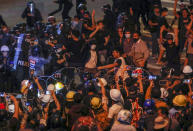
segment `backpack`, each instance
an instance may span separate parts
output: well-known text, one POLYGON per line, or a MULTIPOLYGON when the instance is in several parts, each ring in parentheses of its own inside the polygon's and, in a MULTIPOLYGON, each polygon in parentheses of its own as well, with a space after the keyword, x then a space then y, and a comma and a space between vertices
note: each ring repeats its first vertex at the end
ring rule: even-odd
POLYGON ((143 109, 139 104, 138 102, 139 98, 137 98, 134 100, 130 99, 131 104, 132 108, 131 109, 132 115, 133 117, 132 118, 131 125, 135 126, 136 128, 139 127, 138 122, 141 118, 143 113, 143 109))

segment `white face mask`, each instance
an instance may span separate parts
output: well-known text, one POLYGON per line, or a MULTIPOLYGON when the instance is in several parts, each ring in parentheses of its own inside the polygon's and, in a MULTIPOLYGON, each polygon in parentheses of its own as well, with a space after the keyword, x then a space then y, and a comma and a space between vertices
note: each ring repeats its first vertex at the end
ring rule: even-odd
POLYGON ((131 34, 125 34, 126 39, 127 38, 131 38, 131 34))

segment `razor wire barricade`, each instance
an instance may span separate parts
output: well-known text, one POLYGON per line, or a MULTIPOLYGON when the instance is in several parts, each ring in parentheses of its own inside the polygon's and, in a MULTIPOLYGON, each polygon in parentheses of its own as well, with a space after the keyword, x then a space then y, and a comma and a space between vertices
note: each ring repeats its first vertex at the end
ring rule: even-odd
MULTIPOLYGON (((116 84, 115 79, 115 71, 111 73, 107 73, 108 71, 109 70, 104 70, 90 69, 82 67, 64 67, 54 72, 50 75, 40 76, 37 77, 45 92, 49 84, 55 84, 58 82, 62 83, 64 89, 68 91, 71 90, 76 89, 76 87, 82 84, 85 88, 88 88, 90 82, 91 83, 95 83, 96 86, 97 84, 97 79, 100 78, 106 79, 105 80, 108 85, 116 85, 117 83, 121 83, 122 86, 124 83, 122 78, 122 82, 118 81, 116 84)), ((153 76, 148 70, 141 68, 133 66, 128 66, 124 67, 123 71, 128 73, 128 77, 131 78, 137 78, 139 75, 143 78, 147 80, 157 80, 159 76, 153 76)), ((7 93, 10 95, 18 96, 19 99, 20 95, 19 93, 12 92, 14 93, 7 93)), ((168 76, 171 76, 171 70, 168 71, 168 76)), ((0 92, 0 95, 3 96, 4 92, 0 92)), ((30 81, 33 83, 34 83, 33 78, 32 80, 28 80, 30 81)), ((117 67, 117 69, 121 69, 119 68, 117 67)), ((32 87, 30 88, 34 88, 36 87, 32 87)), ((116 68, 113 69, 116 70, 116 68)))
MULTIPOLYGON (((103 70, 99 71, 96 69, 91 69, 80 67, 64 67, 56 71, 49 76, 39 76, 38 79, 43 82, 44 82, 46 87, 51 83, 54 83, 59 82, 63 83, 66 89, 69 90, 70 90, 71 86, 74 85, 76 86, 80 84, 84 84, 89 82, 90 81, 94 81, 98 78, 104 78, 108 81, 107 82, 113 81, 111 80, 114 79, 114 72, 109 74, 108 75, 107 70, 103 70)), ((146 70, 145 69, 132 66, 128 66, 123 70, 127 72, 129 77, 137 77, 139 73, 140 74, 141 74, 143 78, 145 78, 156 79, 146 70)))

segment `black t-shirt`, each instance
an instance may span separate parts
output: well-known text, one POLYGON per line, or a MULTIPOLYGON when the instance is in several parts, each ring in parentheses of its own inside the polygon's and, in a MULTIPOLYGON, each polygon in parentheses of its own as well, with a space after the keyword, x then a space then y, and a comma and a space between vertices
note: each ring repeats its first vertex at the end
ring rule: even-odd
POLYGON ((112 11, 106 11, 104 17, 103 21, 105 22, 103 22, 106 29, 112 31, 115 29, 116 18, 112 11))
MULTIPOLYGON (((165 17, 161 17, 160 20, 160 27, 164 25, 168 30, 169 26, 169 25, 165 17)), ((167 31, 163 31, 162 35, 164 39, 165 37, 166 39, 166 36, 168 32, 167 31)))
POLYGON ((153 25, 150 29, 150 32, 153 32, 151 33, 155 32, 159 32, 160 31, 160 27, 161 17, 159 16, 157 16, 154 14, 150 16, 149 20, 151 20, 153 24, 154 23, 158 23, 158 25, 154 26, 153 25))
POLYGON ((71 59, 70 57, 71 61, 75 62, 79 62, 79 61, 81 58, 81 52, 80 51, 82 47, 82 43, 79 39, 79 41, 75 41, 72 39, 71 38, 68 42, 68 46, 67 47, 68 51, 72 52, 73 54, 72 56, 71 54, 71 59))
POLYGON ((92 31, 88 30, 85 26, 86 25, 90 27, 92 26, 92 19, 84 19, 82 29, 82 33, 84 33, 87 38, 88 38, 90 34, 92 31))
POLYGON ((126 29, 130 31, 131 33, 135 32, 135 30, 137 22, 137 17, 134 15, 130 15, 130 14, 126 17, 128 17, 128 19, 125 24, 126 25, 124 25, 126 29))
POLYGON ((174 45, 176 44, 174 43, 170 45, 166 42, 165 41, 164 46, 166 49, 166 59, 169 65, 172 65, 179 64, 180 60, 179 53, 178 54, 179 50, 178 46, 174 45))
POLYGON ((189 17, 185 18, 184 18, 181 16, 180 16, 178 25, 179 33, 185 35, 186 31, 187 33, 186 24, 187 26, 190 22, 191 21, 189 17))
POLYGON ((107 36, 107 32, 103 30, 99 30, 95 35, 96 42, 97 48, 97 50, 101 50, 105 49, 104 42, 105 44, 105 37, 107 36))

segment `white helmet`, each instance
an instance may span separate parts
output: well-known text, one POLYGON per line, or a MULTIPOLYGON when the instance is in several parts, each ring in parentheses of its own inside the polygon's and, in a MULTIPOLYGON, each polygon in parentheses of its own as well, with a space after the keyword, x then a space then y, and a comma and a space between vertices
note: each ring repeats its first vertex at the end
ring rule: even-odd
POLYGON ((132 118, 132 114, 129 110, 123 109, 118 113, 117 120, 121 121, 130 122, 132 118))
POLYGON ((188 74, 188 73, 192 73, 192 69, 191 66, 187 65, 186 65, 183 70, 183 73, 188 74))
POLYGON ((5 45, 4 45, 2 46, 1 47, 1 52, 8 52, 9 51, 9 47, 5 45))
POLYGON ((117 101, 124 103, 124 101, 120 91, 117 89, 111 89, 110 91, 110 95, 112 99, 112 100, 117 101))
POLYGON ((53 100, 53 99, 51 95, 49 94, 44 95, 42 98, 40 98, 42 102, 46 103, 54 101, 53 100))
POLYGON ((55 89, 55 86, 53 84, 49 84, 47 88, 48 91, 51 91, 55 89))
MULTIPOLYGON (((105 87, 107 85, 107 81, 103 78, 99 78, 102 82, 105 87)), ((101 85, 98 81, 97 85, 100 87, 101 87, 101 85)))

